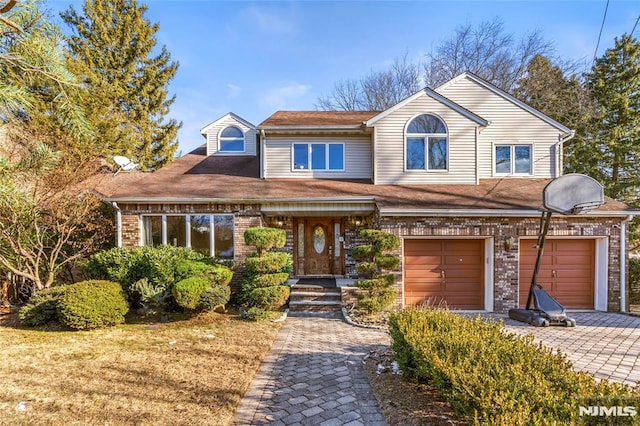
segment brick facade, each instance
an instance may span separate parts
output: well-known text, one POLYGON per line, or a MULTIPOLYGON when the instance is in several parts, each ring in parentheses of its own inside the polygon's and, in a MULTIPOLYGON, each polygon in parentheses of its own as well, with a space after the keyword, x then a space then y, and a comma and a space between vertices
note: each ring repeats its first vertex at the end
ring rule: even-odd
MULTIPOLYGON (((518 305, 519 287, 519 240, 524 237, 537 237, 540 222, 538 217, 383 217, 372 215, 367 217, 350 217, 345 219, 344 238, 345 264, 346 277, 356 278, 355 262, 351 255, 351 248, 366 243, 359 236, 360 229, 377 228, 396 234, 400 237, 455 238, 469 237, 483 239, 492 238, 493 260, 493 311, 503 313, 518 305)), ((213 204, 150 204, 122 205, 122 246, 136 246, 140 244, 140 234, 139 215, 147 214, 233 214, 235 218, 234 236, 235 240, 235 262, 242 262, 254 248, 244 245, 244 232, 247 228, 257 226, 269 226, 283 228, 287 234, 286 244, 282 251, 294 253, 293 217, 263 217, 258 204, 213 204)), ((580 217, 553 217, 548 237, 583 237, 606 238, 608 249, 607 265, 608 269, 607 306, 608 311, 620 311, 621 284, 620 279, 620 218, 580 217)), ((397 271, 398 298, 395 306, 402 307, 403 272, 397 271)), ((396 254, 402 257, 401 248, 396 254)))
MULTIPOLYGON (((519 285, 519 240, 523 237, 536 237, 539 229, 539 218, 486 217, 482 218, 428 217, 423 218, 391 217, 381 217, 379 221, 379 228, 403 237, 462 237, 493 238, 493 257, 494 267, 493 278, 494 312, 504 313, 518 305, 519 285)), ((607 311, 620 311, 620 229, 621 219, 612 218, 566 217, 554 217, 551 223, 547 237, 590 237, 599 238, 606 237, 608 242, 608 282, 607 311)), ((398 276, 399 304, 401 301, 403 276, 401 272, 398 276)))

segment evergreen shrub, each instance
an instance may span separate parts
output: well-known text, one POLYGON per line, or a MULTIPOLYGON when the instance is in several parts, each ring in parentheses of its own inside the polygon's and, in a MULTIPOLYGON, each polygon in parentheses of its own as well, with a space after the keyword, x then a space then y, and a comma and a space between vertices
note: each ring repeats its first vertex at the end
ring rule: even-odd
POLYGON ((41 290, 34 294, 26 305, 20 309, 19 316, 23 324, 27 326, 32 327, 43 325, 51 321, 57 320, 57 305, 60 298, 66 290, 68 286, 57 286, 41 290))
POLYGON ((81 330, 90 329, 119 324, 124 322, 124 316, 129 308, 125 295, 120 284, 109 281, 89 280, 67 286, 57 303, 57 315, 60 322, 68 327, 81 330))

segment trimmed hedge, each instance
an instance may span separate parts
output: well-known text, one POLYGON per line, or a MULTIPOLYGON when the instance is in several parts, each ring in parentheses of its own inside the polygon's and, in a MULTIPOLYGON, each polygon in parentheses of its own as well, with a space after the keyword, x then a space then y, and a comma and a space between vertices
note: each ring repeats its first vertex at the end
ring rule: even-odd
POLYGON ((214 310, 216 307, 223 306, 223 307, 229 302, 231 294, 231 290, 229 286, 225 285, 221 285, 219 286, 211 287, 207 289, 201 294, 198 305, 198 309, 209 310, 214 310))
POLYGON ((275 286, 256 288, 250 291, 248 296, 250 305, 269 310, 277 310, 283 307, 287 303, 290 293, 290 286, 280 286, 275 286))
POLYGON ((395 313, 390 316, 390 329, 396 360, 406 374, 440 389, 457 413, 478 424, 515 425, 560 424, 575 424, 580 422, 578 406, 585 405, 584 397, 610 397, 629 400, 637 396, 628 386, 603 380, 598 382, 588 374, 575 372, 564 354, 533 342, 533 335, 521 336, 505 332, 502 322, 477 318, 470 319, 441 308, 424 310, 413 309, 395 313))
POLYGON ((119 324, 124 322, 124 316, 129 308, 125 295, 120 284, 109 281, 89 280, 67 286, 57 304, 57 315, 60 322, 73 329, 84 330, 119 324))
POLYGON ((187 260, 181 262, 177 265, 175 274, 177 282, 194 276, 205 277, 208 279, 211 286, 225 286, 229 284, 232 278, 233 274, 231 270, 225 266, 214 264, 209 264, 202 261, 187 260))
POLYGON ((27 305, 21 308, 19 312, 19 317, 24 325, 32 327, 43 325, 51 321, 57 320, 57 305, 60 298, 69 286, 57 286, 39 291, 32 296, 27 305))
POLYGON ((244 239, 246 244, 255 247, 259 254, 261 254, 274 248, 283 248, 286 242, 286 233, 283 229, 264 227, 255 227, 247 229, 244 233, 244 239))
POLYGON ((290 268, 291 261, 291 257, 288 253, 282 252, 269 252, 264 254, 260 257, 247 257, 245 264, 246 270, 248 274, 260 274, 269 273, 275 271, 281 271, 289 273, 291 271, 285 270, 290 268))
POLYGON ((201 296, 210 286, 207 277, 191 277, 178 282, 173 286, 172 293, 178 305, 183 308, 188 309, 195 309, 198 305, 201 296))

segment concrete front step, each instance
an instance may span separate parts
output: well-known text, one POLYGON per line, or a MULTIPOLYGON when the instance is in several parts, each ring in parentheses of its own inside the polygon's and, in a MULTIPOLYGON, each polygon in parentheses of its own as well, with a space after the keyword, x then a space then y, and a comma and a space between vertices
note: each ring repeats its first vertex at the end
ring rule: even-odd
POLYGON ((289 300, 289 306, 290 312, 328 312, 339 311, 341 308, 341 301, 339 300, 324 301, 308 300, 301 301, 295 300, 289 300))
POLYGON ((314 301, 337 302, 341 302, 341 294, 338 292, 307 292, 295 291, 290 294, 290 300, 299 302, 308 301, 314 301))

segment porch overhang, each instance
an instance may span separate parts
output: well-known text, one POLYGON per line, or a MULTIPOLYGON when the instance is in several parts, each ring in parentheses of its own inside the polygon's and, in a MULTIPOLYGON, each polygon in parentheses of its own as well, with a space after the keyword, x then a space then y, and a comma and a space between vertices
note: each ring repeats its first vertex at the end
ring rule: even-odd
POLYGON ((317 200, 309 201, 294 201, 296 200, 263 203, 261 207, 261 211, 266 217, 279 216, 306 217, 329 217, 352 216, 365 216, 374 212, 376 208, 373 198, 363 197, 358 199, 340 200, 331 200, 321 201, 317 200))

